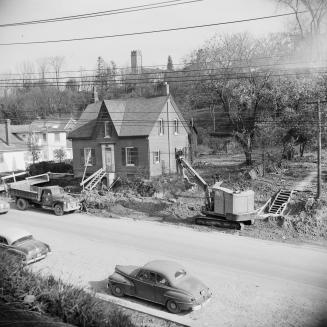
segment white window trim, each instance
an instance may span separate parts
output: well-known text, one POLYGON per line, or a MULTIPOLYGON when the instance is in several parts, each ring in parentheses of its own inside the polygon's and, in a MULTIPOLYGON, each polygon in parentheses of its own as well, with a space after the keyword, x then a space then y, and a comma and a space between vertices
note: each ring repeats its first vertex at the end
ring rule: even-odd
POLYGON ((155 150, 153 154, 154 157, 157 156, 158 160, 154 161, 154 164, 159 164, 160 162, 160 152, 159 148, 156 152, 155 150))
POLYGON ((136 165, 132 163, 133 164, 129 164, 128 161, 128 154, 127 156, 128 149, 132 149, 135 147, 125 147, 125 160, 126 166, 130 166, 131 167, 136 165))
POLYGON ((111 136, 109 132, 110 132, 110 130, 109 126, 110 122, 109 121, 105 121, 104 124, 104 138, 110 138, 111 136))
POLYGON ((179 128, 178 119, 174 119, 174 134, 177 135, 179 134, 179 128))
POLYGON ((164 123, 163 118, 160 118, 159 121, 159 135, 164 135, 164 123))
POLYGON ((92 148, 84 148, 84 166, 93 166, 92 161, 92 148), (87 162, 87 150, 89 150, 90 154, 90 159, 88 163, 87 162))

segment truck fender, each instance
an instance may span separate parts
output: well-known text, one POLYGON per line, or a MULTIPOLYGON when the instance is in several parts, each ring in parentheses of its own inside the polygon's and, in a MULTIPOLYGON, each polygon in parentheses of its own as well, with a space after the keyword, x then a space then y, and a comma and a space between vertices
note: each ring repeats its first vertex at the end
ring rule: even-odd
POLYGON ((124 293, 128 295, 132 295, 135 294, 135 287, 134 283, 125 277, 120 274, 115 272, 110 276, 109 277, 108 282, 110 286, 115 284, 119 284, 123 289, 124 293))

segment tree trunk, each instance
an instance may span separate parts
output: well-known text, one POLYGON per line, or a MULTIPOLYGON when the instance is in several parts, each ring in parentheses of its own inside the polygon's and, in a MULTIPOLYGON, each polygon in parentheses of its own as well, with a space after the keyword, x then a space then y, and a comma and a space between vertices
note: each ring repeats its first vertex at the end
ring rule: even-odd
POLYGON ((250 149, 244 149, 246 160, 246 165, 248 166, 252 165, 252 150, 250 149))
POLYGON ((305 143, 301 143, 300 146, 300 157, 303 157, 304 153, 305 145, 305 143))

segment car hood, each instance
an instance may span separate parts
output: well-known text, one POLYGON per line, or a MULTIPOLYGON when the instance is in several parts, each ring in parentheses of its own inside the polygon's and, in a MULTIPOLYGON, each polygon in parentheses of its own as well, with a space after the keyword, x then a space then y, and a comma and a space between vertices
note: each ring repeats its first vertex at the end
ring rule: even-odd
POLYGON ((32 239, 34 240, 27 240, 23 242, 16 244, 13 245, 18 248, 27 254, 28 253, 38 251, 48 251, 48 246, 44 243, 40 241, 36 240, 32 239))
POLYGON ((115 267, 115 271, 118 273, 122 273, 120 274, 131 276, 135 276, 137 271, 139 267, 131 265, 118 265, 115 267))
POLYGON ((203 295, 203 292, 207 293, 208 289, 208 287, 202 282, 198 279, 192 276, 186 276, 179 281, 175 282, 175 287, 183 291, 185 291, 191 294, 195 297, 197 298, 202 295, 203 295))

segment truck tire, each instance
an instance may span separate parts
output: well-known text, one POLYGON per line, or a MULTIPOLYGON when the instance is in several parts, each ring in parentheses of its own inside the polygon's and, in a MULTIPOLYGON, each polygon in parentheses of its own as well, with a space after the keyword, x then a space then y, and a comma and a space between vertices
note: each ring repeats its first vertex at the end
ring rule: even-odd
POLYGON ((16 202, 17 209, 20 210, 25 210, 27 209, 29 205, 28 201, 22 198, 18 198, 16 202))
POLYGON ((55 204, 54 207, 54 211, 55 215, 60 216, 62 216, 64 213, 63 206, 60 204, 55 204))

